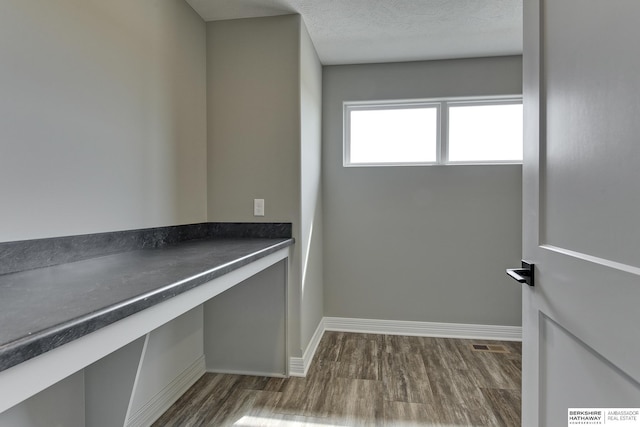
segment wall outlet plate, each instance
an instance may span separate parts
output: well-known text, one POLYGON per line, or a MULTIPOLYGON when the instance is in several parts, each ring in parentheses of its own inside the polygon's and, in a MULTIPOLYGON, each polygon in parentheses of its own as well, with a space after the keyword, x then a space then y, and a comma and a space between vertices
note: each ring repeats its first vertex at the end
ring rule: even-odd
POLYGON ((264 216, 265 214, 265 208, 264 210, 265 204, 264 199, 254 199, 254 216, 264 216))

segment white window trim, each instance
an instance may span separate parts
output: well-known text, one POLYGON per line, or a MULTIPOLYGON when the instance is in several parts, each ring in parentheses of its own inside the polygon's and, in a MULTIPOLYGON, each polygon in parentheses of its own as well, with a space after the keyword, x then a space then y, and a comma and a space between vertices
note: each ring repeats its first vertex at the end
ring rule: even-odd
POLYGON ((486 161, 449 161, 448 156, 448 106, 496 105, 523 104, 523 95, 501 95, 499 96, 457 97, 404 100, 360 101, 343 101, 343 167, 347 167, 424 166, 476 165, 521 165, 522 161, 507 160, 503 161, 494 160, 486 161), (404 108, 412 107, 437 108, 437 150, 435 162, 397 162, 351 163, 350 156, 350 111, 404 108))
POLYGON ((434 165, 438 164, 439 155, 441 144, 440 137, 442 133, 440 128, 441 122, 442 105, 440 102, 424 101, 423 100, 409 101, 388 101, 343 102, 343 166, 347 167, 390 166, 407 166, 434 165), (436 140, 438 155, 437 153, 436 162, 378 162, 360 163, 352 164, 350 157, 350 121, 349 119, 351 111, 376 110, 384 108, 385 110, 411 108, 413 107, 436 108, 437 122, 437 140, 436 140))

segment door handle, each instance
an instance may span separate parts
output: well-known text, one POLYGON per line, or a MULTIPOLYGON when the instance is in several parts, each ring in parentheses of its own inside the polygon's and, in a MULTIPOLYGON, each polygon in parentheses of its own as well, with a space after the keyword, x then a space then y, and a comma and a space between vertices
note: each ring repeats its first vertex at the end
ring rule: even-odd
POLYGON ((522 268, 506 269, 506 273, 515 280, 520 283, 525 283, 533 288, 534 284, 534 269, 535 265, 526 261, 521 260, 522 268))

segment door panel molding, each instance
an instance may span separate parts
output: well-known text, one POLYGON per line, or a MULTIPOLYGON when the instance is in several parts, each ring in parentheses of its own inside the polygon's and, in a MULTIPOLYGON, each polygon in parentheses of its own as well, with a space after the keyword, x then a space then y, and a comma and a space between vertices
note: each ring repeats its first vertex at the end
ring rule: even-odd
POLYGON ((540 206, 539 215, 541 244, 559 247, 640 268, 640 261, 636 255, 640 248, 640 235, 635 208, 640 202, 640 194, 632 177, 637 167, 636 163, 625 160, 640 158, 640 147, 637 143, 637 136, 640 132, 640 122, 634 119, 640 114, 640 103, 630 100, 640 98, 640 86, 629 79, 629 75, 640 72, 640 57, 634 54, 637 50, 637 20, 640 16, 640 9, 637 2, 618 0, 610 2, 575 0, 541 0, 540 17, 542 30, 540 51, 542 68, 540 84, 542 109, 540 127, 540 206))
POLYGON ((540 382, 541 410, 541 425, 560 425, 566 422, 566 409, 573 407, 636 407, 640 397, 640 383, 609 360, 602 354, 596 351, 561 325, 545 315, 541 314, 540 332, 541 338, 540 342, 545 344, 540 348, 541 369, 550 374, 540 382), (557 408, 559 401, 563 401, 563 406, 557 408), (564 419, 556 419, 559 413, 564 419), (581 384, 582 387, 576 388, 576 384, 581 384))
MULTIPOLYGON (((607 367, 614 371, 632 385, 640 391, 640 382, 635 379, 628 373, 617 366, 614 362, 610 360, 604 355, 586 343, 579 337, 575 335, 552 318, 542 312, 538 312, 540 316, 541 334, 547 333, 549 327, 551 326, 560 330, 567 337, 579 344, 583 350, 587 351, 591 355, 607 365, 607 367)), ((541 364, 545 363, 541 360, 541 364)))
POLYGON ((613 269, 640 276, 640 268, 610 260, 579 252, 568 249, 546 244, 539 246, 541 249, 565 255, 574 258, 607 267, 613 269))

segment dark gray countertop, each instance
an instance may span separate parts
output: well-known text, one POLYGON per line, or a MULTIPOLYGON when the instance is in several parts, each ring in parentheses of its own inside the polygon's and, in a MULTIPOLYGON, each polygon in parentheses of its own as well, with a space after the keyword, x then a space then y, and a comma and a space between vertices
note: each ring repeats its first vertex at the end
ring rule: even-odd
POLYGON ((0 275, 0 371, 16 365, 170 298, 293 244, 293 238, 241 238, 191 241, 157 249, 143 249, 15 273, 0 275))

